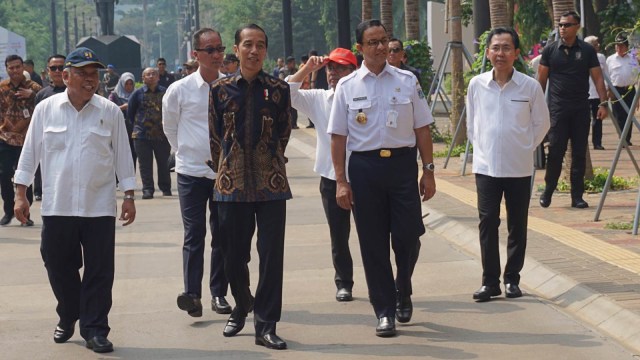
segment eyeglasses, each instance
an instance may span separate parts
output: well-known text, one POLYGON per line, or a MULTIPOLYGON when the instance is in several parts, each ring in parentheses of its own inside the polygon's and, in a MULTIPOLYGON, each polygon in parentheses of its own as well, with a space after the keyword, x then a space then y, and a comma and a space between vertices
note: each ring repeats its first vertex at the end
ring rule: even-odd
POLYGON ((558 26, 560 28, 568 28, 579 24, 577 23, 559 23, 558 26))
POLYGON ((392 53, 398 53, 402 51, 402 48, 398 47, 396 48, 391 48, 388 50, 392 53))
POLYGON ((164 63, 160 62, 162 63, 157 63, 158 66, 166 66, 166 63, 164 63))
POLYGON ((64 68, 65 67, 61 65, 59 66, 49 66, 49 70, 53 72, 57 71, 62 72, 64 68))
POLYGON ((205 52, 210 55, 214 53, 214 52, 223 53, 225 53, 224 52, 226 48, 225 46, 219 46, 217 47, 210 47, 198 49, 196 47, 195 51, 200 51, 205 52))
POLYGON ((371 47, 377 47, 378 45, 382 45, 386 47, 388 45, 389 39, 385 38, 378 40, 368 40, 366 44, 367 45, 371 47))

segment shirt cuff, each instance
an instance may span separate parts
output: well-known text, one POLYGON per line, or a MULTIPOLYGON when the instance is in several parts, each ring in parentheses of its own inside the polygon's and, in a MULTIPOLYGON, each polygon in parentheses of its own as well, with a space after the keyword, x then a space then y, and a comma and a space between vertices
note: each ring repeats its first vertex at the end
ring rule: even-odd
POLYGON ((119 184, 118 186, 120 190, 124 192, 127 191, 131 190, 135 190, 136 186, 136 180, 135 176, 130 178, 123 179, 119 179, 119 184))
POLYGON ((28 186, 32 184, 34 179, 34 174, 30 174, 27 172, 23 170, 17 170, 14 175, 14 183, 17 184, 28 186))

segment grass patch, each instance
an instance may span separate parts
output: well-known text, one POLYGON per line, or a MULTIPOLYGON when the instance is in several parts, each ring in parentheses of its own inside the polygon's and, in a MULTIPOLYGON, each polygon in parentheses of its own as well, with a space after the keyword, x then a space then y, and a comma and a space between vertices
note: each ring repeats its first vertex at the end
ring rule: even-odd
POLYGON ((604 228, 606 229, 619 230, 632 230, 634 225, 630 222, 610 222, 605 224, 604 228))
MULTIPOLYGON (((589 193, 599 193, 603 191, 606 180, 609 174, 609 169, 597 168, 594 171, 594 178, 591 180, 585 179, 585 191, 589 193)), ((638 177, 630 178, 625 178, 614 175, 609 190, 614 191, 627 190, 638 185, 638 177)), ((570 183, 563 179, 559 179, 556 190, 559 192, 564 193, 570 192, 571 188, 570 183)), ((544 191, 544 185, 540 185, 536 188, 540 191, 544 191)))
MULTIPOLYGON (((458 157, 465 152, 465 144, 461 144, 456 146, 452 149, 451 157, 458 157)), ((434 152, 433 155, 434 158, 443 158, 447 156, 448 150, 450 145, 448 143, 446 149, 439 151, 434 152)), ((470 153, 472 152, 472 148, 470 145, 470 153)))

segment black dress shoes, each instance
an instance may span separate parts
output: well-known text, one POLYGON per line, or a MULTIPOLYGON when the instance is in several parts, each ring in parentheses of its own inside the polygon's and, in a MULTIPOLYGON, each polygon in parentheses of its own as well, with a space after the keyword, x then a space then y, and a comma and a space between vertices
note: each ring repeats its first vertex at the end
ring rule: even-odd
POLYGON ((11 221, 13 217, 12 215, 4 215, 0 220, 0 226, 4 226, 9 224, 11 221))
POLYGON ((197 296, 192 294, 186 293, 181 293, 177 298, 177 304, 180 309, 186 311, 190 316, 195 317, 202 317, 202 311, 203 307, 200 299, 196 297, 197 296))
POLYGON ((594 145, 594 149, 597 150, 605 150, 605 148, 601 145, 594 145))
POLYGON ((153 199, 153 193, 150 191, 143 191, 142 199, 153 199))
POLYGON ((106 337, 102 336, 96 336, 86 341, 86 347, 92 350, 97 353, 107 353, 113 351, 113 345, 106 337))
POLYGON ((477 301, 478 302, 484 302, 490 300, 492 296, 493 297, 501 295, 501 291, 499 286, 484 286, 484 284, 481 288, 476 291, 473 295, 473 299, 477 301))
POLYGON ((213 297, 211 301, 212 310, 217 313, 220 314, 231 314, 232 310, 231 306, 229 304, 226 300, 225 297, 213 297))
POLYGON ((245 326, 246 316, 244 317, 237 316, 232 315, 229 318, 223 330, 223 337, 230 337, 234 336, 240 332, 245 326))
POLYGON ((505 287, 505 293, 507 298, 517 298, 522 297, 522 292, 517 284, 506 284, 505 287))
POLYGON ((274 333, 270 333, 260 336, 256 336, 255 341, 256 345, 264 346, 270 349, 282 350, 287 348, 287 343, 274 333))
POLYGON ((163 191, 163 196, 172 196, 172 194, 171 190, 167 190, 169 191, 163 191))
POLYGON ((539 202, 540 206, 544 208, 546 208, 550 206, 551 202, 551 195, 549 195, 545 193, 543 193, 540 197, 539 202))
POLYGON ((55 330, 54 331, 53 339, 55 343, 63 343, 70 339, 73 336, 75 327, 75 323, 74 321, 71 325, 67 326, 63 326, 60 324, 57 325, 55 330))
POLYGON ((395 322, 394 318, 390 317, 383 317, 378 319, 378 323, 376 329, 376 336, 381 337, 391 337, 396 335, 396 331, 395 322))
POLYGON ((352 293, 352 291, 348 289, 345 288, 341 288, 337 290, 336 295, 336 300, 339 302, 348 302, 353 300, 352 293))
POLYGON ((399 293, 396 304, 396 318, 398 322, 402 323, 406 323, 410 321, 412 316, 413 309, 412 302, 410 296, 401 296, 399 293))
POLYGON ((571 207, 575 208, 584 209, 589 207, 588 203, 582 199, 574 199, 576 200, 572 200, 571 207))

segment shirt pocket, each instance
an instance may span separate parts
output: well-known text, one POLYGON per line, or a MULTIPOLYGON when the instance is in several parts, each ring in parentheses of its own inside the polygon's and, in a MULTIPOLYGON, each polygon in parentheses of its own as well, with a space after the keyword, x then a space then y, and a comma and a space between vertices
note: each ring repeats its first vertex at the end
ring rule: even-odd
POLYGON ((60 151, 66 149, 66 141, 67 129, 66 125, 58 125, 56 126, 51 126, 44 128, 44 134, 43 138, 44 148, 46 152, 55 151, 60 151))
POLYGON ((88 129, 88 132, 85 145, 88 151, 94 154, 101 156, 108 156, 111 152, 112 147, 111 144, 111 130, 103 127, 93 127, 88 129))
POLYGON ((368 100, 366 101, 362 101, 350 102, 348 105, 348 121, 351 125, 350 128, 362 129, 368 127, 372 122, 373 113, 372 102, 368 100), (363 119, 363 115, 357 115, 361 113, 365 114, 363 119), (357 119, 360 118, 360 121, 357 119))
MULTIPOLYGON (((397 120, 403 122, 409 120, 413 120, 413 105, 410 98, 405 96, 394 96, 389 101, 390 109, 398 112, 397 120)), ((411 121, 411 122, 413 126, 413 122, 411 121)))

